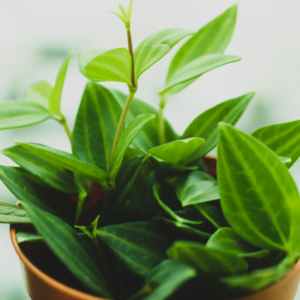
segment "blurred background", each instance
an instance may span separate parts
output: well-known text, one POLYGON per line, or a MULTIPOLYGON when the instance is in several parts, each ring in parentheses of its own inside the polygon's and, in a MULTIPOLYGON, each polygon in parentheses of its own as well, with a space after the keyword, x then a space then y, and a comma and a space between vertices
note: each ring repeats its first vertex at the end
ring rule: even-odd
MULTIPOLYGON (((225 100, 253 91, 258 93, 237 127, 249 133, 262 126, 299 119, 300 105, 300 22, 299 14, 300 0, 134 0, 132 24, 133 37, 135 46, 144 38, 155 31, 170 27, 179 27, 197 30, 236 2, 240 4, 237 26, 233 39, 226 53, 238 55, 244 59, 240 62, 223 67, 207 74, 187 89, 170 99, 166 108, 166 115, 178 133, 182 133, 191 120, 203 111, 225 100)), ((106 11, 115 10, 120 2, 127 6, 129 0, 0 0, 0 102, 22 98, 25 87, 38 80, 46 80, 53 84, 59 67, 68 54, 73 50, 76 54, 81 51, 90 49, 123 47, 127 46, 125 30, 121 21, 106 11)), ((0 225, 0 300, 29 300, 22 281, 18 259, 10 243, 8 226, 0 225)), ((14 141, 37 142, 68 151, 70 150, 70 145, 63 129, 53 121, 49 121, 31 128, 0 132, 0 141, 1 149, 11 146, 14 141)), ((86 80, 77 69, 77 54, 71 61, 63 96, 62 110, 72 128, 86 80)), ((161 90, 173 51, 142 76, 137 97, 157 107, 158 101, 157 92, 161 90)), ((0 183, 0 199, 14 203, 17 201, 0 183)), ((290 169, 299 187, 300 185, 300 162, 290 169)), ((1 154, 0 164, 13 165, 1 154)), ((126 85, 114 84, 117 88, 126 91, 126 85)), ((296 299, 300 299, 300 292, 296 299)))

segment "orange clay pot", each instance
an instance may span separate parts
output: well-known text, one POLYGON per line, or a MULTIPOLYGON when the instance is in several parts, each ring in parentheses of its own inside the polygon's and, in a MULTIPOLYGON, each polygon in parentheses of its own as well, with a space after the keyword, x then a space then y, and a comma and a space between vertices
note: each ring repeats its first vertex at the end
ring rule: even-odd
MULTIPOLYGON (((38 253, 36 252, 26 251, 26 256, 17 241, 16 237, 16 233, 18 226, 11 226, 10 233, 12 243, 20 259, 25 285, 28 292, 32 300, 109 300, 87 294, 79 291, 64 284, 63 284, 47 275, 34 265, 31 261, 38 253)), ((234 300, 293 300, 296 294, 300 277, 300 261, 298 261, 292 270, 285 275, 282 279, 270 286, 254 294, 244 297, 236 299, 234 300)), ((216 177, 216 159, 213 157, 206 157, 205 162, 207 168, 210 175, 216 177)), ((205 300, 211 300, 209 299, 202 299, 205 300)))

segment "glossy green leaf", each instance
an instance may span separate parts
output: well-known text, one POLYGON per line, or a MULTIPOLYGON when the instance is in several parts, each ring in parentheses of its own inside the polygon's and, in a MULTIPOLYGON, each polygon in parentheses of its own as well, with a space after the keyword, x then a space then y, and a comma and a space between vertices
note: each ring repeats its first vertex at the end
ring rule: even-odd
POLYGON ((187 281, 196 276, 197 274, 196 270, 190 266, 181 262, 174 260, 169 259, 164 261, 152 270, 150 274, 146 278, 145 286, 137 293, 128 299, 126 300, 137 300, 141 299, 146 300, 162 300, 166 299, 170 296, 181 286, 187 281))
POLYGON ((277 124, 273 125, 264 127, 259 129, 252 134, 255 138, 259 140, 266 145, 278 155, 286 157, 291 158, 291 162, 286 164, 291 167, 300 156, 300 137, 299 133, 300 129, 300 121, 294 121, 292 122, 277 124))
POLYGON ((91 50, 89 50, 79 53, 78 58, 78 65, 81 72, 85 77, 86 75, 86 73, 85 68, 89 62, 90 62, 95 58, 105 52, 106 52, 105 50, 95 49, 91 50))
POLYGON ((219 124, 220 131, 218 147, 218 179, 220 191, 222 208, 226 218, 236 232, 244 239, 252 244, 262 248, 271 249, 278 249, 289 252, 300 246, 298 243, 299 238, 295 236, 300 216, 300 200, 297 188, 292 178, 287 169, 278 159, 274 152, 254 138, 243 133, 224 123, 219 124))
POLYGON ((254 247, 250 244, 244 240, 238 235, 230 228, 223 227, 218 230, 211 236, 206 245, 206 247, 223 251, 236 254, 242 257, 253 257, 260 258, 264 257, 270 253, 270 251, 266 249, 264 250, 260 250, 254 247))
POLYGON ((111 179, 115 178, 121 165, 123 159, 127 150, 132 142, 136 136, 149 121, 155 118, 155 116, 151 114, 144 114, 136 117, 132 120, 122 133, 113 158, 112 164, 112 168, 109 175, 111 179))
POLYGON ((38 242, 43 241, 43 238, 38 234, 25 232, 19 231, 16 234, 17 241, 19 244, 27 242, 38 242))
POLYGON ((72 136, 72 145, 73 153, 82 160, 86 162, 108 171, 110 156, 114 139, 120 116, 122 111, 120 106, 108 89, 95 83, 89 82, 86 86, 77 115, 75 125, 72 136))
POLYGON ((157 223, 151 222, 136 222, 132 223, 125 223, 117 225, 112 225, 100 228, 97 232, 98 236, 127 267, 137 273, 143 275, 149 274, 153 268, 163 261, 166 257, 165 252, 172 242, 157 223))
POLYGON ((45 81, 40 81, 32 84, 25 89, 23 100, 29 102, 33 102, 38 104, 46 108, 47 109, 49 109, 49 100, 51 96, 53 88, 51 84, 45 81))
POLYGON ((124 82, 131 86, 131 58, 130 54, 128 50, 124 48, 119 48, 103 52, 95 57, 96 51, 80 54, 83 56, 79 59, 80 69, 84 76, 91 80, 96 81, 109 81, 124 82), (92 57, 93 57, 89 62, 88 59, 92 57))
POLYGON ((254 93, 250 93, 239 97, 222 103, 206 111, 195 118, 185 131, 182 137, 184 139, 194 137, 199 137, 204 138, 206 142, 197 155, 203 156, 213 149, 216 146, 218 137, 218 123, 223 122, 228 123, 233 125, 237 122, 244 111, 255 94, 254 93))
POLYGON ((27 127, 41 123, 51 118, 52 116, 48 110, 42 106, 34 102, 18 101, 11 102, 5 103, 0 104, 0 130, 4 130, 11 129, 27 127))
MULTIPOLYGON (((157 119, 153 119, 147 123, 136 137, 132 144, 136 148, 141 150, 146 151, 156 146, 160 145, 158 130, 158 124, 157 119)), ((158 111, 150 105, 135 98, 134 98, 130 107, 128 113, 126 117, 126 124, 128 124, 137 116, 141 114, 152 114, 158 117, 158 111)), ((173 141, 178 138, 176 134, 167 120, 165 120, 165 125, 166 141, 169 142, 173 141)), ((123 108, 127 98, 127 95, 117 90, 112 89, 111 91, 122 108, 123 108)))
POLYGON ((74 180, 74 176, 71 172, 57 164, 53 164, 52 160, 48 158, 44 158, 18 145, 2 150, 1 153, 8 157, 20 166, 39 178, 46 183, 52 187, 66 193, 71 194, 76 194, 77 190, 74 180))
POLYGON ((223 276, 230 275, 241 274, 247 271, 248 266, 246 261, 242 258, 230 253, 213 249, 208 249, 203 245, 199 243, 184 241, 177 241, 169 248, 167 252, 168 256, 172 258, 183 262, 190 265, 195 268, 201 272, 214 276, 223 276))
POLYGON ((178 176, 175 182, 175 188, 176 194, 178 198, 182 204, 182 206, 192 205, 207 202, 214 200, 220 199, 219 191, 217 183, 214 179, 207 174, 199 171, 195 171, 188 173, 182 174, 178 176))
POLYGON ((161 186, 160 185, 156 183, 153 187, 153 192, 156 199, 159 204, 164 211, 172 218, 176 221, 181 223, 188 224, 192 224, 196 225, 204 223, 202 222, 204 221, 199 218, 199 220, 197 221, 191 220, 184 218, 181 217, 177 214, 163 202, 164 201, 160 198, 159 191, 161 188, 161 186))
POLYGON ((207 54, 196 59, 185 65, 181 68, 176 71, 171 77, 167 79, 164 90, 159 94, 164 95, 168 95, 173 94, 172 89, 176 89, 176 92, 179 91, 175 88, 179 85, 192 80, 212 70, 225 65, 236 62, 242 60, 239 57, 230 55, 218 54, 207 54))
MULTIPOLYGON (((188 64, 192 61, 204 55, 214 53, 223 53, 230 41, 233 33, 236 21, 237 11, 237 5, 234 5, 222 14, 202 28, 191 38, 181 47, 174 57, 170 65, 167 77, 168 80, 173 76, 176 71, 188 64)), ((177 91, 176 92, 184 88, 196 80, 194 79, 186 82, 182 85, 177 87, 177 91)))
POLYGON ((70 226, 63 221, 61 219, 38 208, 32 204, 22 202, 22 204, 25 208, 33 222, 36 229, 41 235, 46 243, 55 254, 76 277, 86 286, 91 290, 100 296, 108 298, 112 296, 109 291, 103 274, 101 271, 101 266, 97 265, 98 259, 97 254, 89 243, 70 226))
POLYGON ((39 144, 29 143, 19 143, 19 145, 29 151, 34 153, 42 158, 46 159, 53 164, 58 165, 71 171, 80 174, 84 175, 89 176, 97 180, 100 184, 104 184, 106 180, 106 172, 99 168, 93 165, 86 163, 78 158, 78 157, 69 153, 39 144))
POLYGON ((18 224, 19 223, 31 223, 31 221, 28 215, 25 210, 21 207, 5 202, 0 201, 0 223, 18 224))
POLYGON ((174 46, 186 37, 193 34, 193 32, 189 30, 185 29, 172 28, 159 31, 152 34, 142 41, 138 46, 134 52, 134 53, 136 80, 149 68, 158 61, 163 58, 166 54, 170 52, 174 46))
POLYGON ((147 152, 162 160, 175 164, 181 164, 189 161, 190 156, 194 154, 205 142, 205 140, 201 138, 191 138, 183 140, 179 140, 158 146, 149 150, 147 152))
POLYGON ((62 94, 66 76, 70 60, 73 54, 72 52, 63 63, 58 73, 55 84, 50 97, 49 102, 49 110, 55 114, 61 115, 61 109, 60 109, 62 94))

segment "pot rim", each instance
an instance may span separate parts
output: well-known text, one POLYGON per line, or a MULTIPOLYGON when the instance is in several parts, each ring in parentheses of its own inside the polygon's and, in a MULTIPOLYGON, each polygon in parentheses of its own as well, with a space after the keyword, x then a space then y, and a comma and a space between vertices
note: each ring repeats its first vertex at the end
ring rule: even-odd
POLYGON ((108 300, 108 299, 90 295, 77 290, 67 286, 62 283, 59 282, 46 274, 40 270, 27 258, 23 252, 22 252, 16 237, 16 228, 14 225, 10 225, 10 235, 13 246, 19 258, 26 268, 36 276, 49 285, 58 290, 69 296, 73 296, 80 297, 85 300, 108 300))

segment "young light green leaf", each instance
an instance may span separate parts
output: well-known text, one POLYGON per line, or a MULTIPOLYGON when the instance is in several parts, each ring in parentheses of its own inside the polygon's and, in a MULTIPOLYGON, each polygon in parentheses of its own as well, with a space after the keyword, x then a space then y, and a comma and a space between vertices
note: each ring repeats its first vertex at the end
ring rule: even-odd
POLYGON ((154 156, 162 160, 175 164, 183 164, 188 162, 190 157, 205 143, 205 140, 201 138, 191 138, 183 140, 179 140, 158 146, 147 151, 154 156))
POLYGON ((90 61, 92 61, 92 60, 107 51, 103 50, 97 49, 94 49, 85 51, 79 53, 78 58, 78 65, 80 70, 82 74, 86 77, 86 73, 85 68, 90 61))
POLYGON ((268 126, 259 129, 252 134, 255 138, 259 140, 266 145, 278 155, 286 157, 291 158, 291 162, 287 163, 288 167, 291 167, 300 156, 300 138, 299 134, 300 126, 300 120, 296 121, 268 126))
POLYGON ((255 94, 254 93, 250 93, 234 99, 229 100, 218 105, 206 111, 195 118, 185 131, 182 137, 184 139, 194 137, 200 137, 205 139, 205 143, 197 155, 203 156, 213 149, 216 146, 218 138, 218 123, 223 122, 228 123, 233 125, 237 122, 244 111, 255 94))
POLYGON ((32 102, 19 101, 11 102, 0 104, 0 130, 4 130, 11 129, 27 127, 35 125, 44 122, 52 117, 51 113, 44 107, 36 103, 32 102))
POLYGON ((151 222, 136 222, 132 223, 125 223, 117 225, 112 225, 101 228, 97 230, 97 235, 126 266, 136 273, 143 275, 149 274, 154 267, 155 267, 166 258, 165 252, 172 242, 168 236, 163 232, 161 227, 157 223, 151 222))
POLYGON ((300 239, 295 236, 300 216, 300 200, 297 188, 292 178, 287 169, 278 159, 276 154, 256 139, 243 133, 224 123, 219 123, 220 130, 218 148, 218 179, 220 191, 222 208, 226 218, 236 232, 244 239, 252 244, 262 248, 271 249, 277 249, 289 252, 299 247, 298 240, 300 239))
POLYGON ((87 287, 101 297, 111 298, 111 294, 108 289, 106 281, 101 269, 97 264, 98 260, 97 255, 91 245, 70 226, 59 218, 42 210, 31 204, 22 202, 22 204, 28 213, 33 222, 36 229, 41 235, 46 243, 55 254, 76 277, 87 287))
POLYGON ((108 11, 118 17, 122 22, 126 23, 126 20, 123 15, 120 14, 112 11, 108 11))
POLYGON ((124 48, 118 48, 104 52, 103 52, 89 61, 86 59, 90 56, 94 56, 96 52, 85 54, 81 54, 82 58, 79 58, 80 67, 84 76, 93 81, 109 81, 124 82, 131 86, 131 58, 130 54, 128 50, 124 48))
POLYGON ((244 240, 238 235, 230 228, 223 227, 218 230, 211 236, 206 245, 206 247, 223 251, 236 254, 242 257, 251 257, 260 258, 264 257, 270 253, 270 251, 266 249, 264 250, 260 250, 254 247, 250 244, 244 240))
POLYGON ((189 172, 191 173, 180 174, 175 181, 175 191, 178 198, 182 204, 182 206, 187 206, 207 202, 214 200, 220 199, 219 191, 217 183, 214 179, 207 174, 199 171, 189 172))
POLYGON ((195 221, 186 219, 181 217, 177 214, 163 202, 161 198, 160 199, 159 191, 161 188, 161 186, 160 185, 156 183, 153 187, 153 192, 156 199, 159 204, 164 211, 172 218, 179 223, 190 224, 198 225, 203 223, 203 220, 199 219, 201 220, 195 221))
POLYGON ((54 113, 54 114, 61 115, 61 111, 60 107, 63 89, 66 76, 70 60, 73 54, 72 52, 63 63, 58 73, 56 80, 55 85, 52 91, 49 101, 49 107, 50 111, 54 113))
POLYGON ((18 145, 3 150, 0 152, 11 159, 20 166, 34 175, 38 177, 43 181, 52 187, 66 193, 71 194, 77 194, 77 189, 74 180, 73 174, 69 171, 59 165, 55 164, 48 158, 44 158, 31 151, 28 150, 18 145))
POLYGON ((49 100, 51 96, 53 88, 52 85, 45 81, 40 81, 32 84, 25 89, 23 100, 27 102, 33 102, 38 104, 46 108, 47 109, 49 109, 49 100))
POLYGON ((177 241, 169 248, 167 252, 168 256, 172 258, 183 262, 195 268, 199 271, 209 275, 215 276, 219 276, 234 275, 241 274, 247 271, 248 266, 246 260, 233 254, 226 252, 213 249, 208 249, 203 245, 199 243, 184 241, 177 241))
POLYGON ((158 94, 165 96, 175 93, 171 90, 175 89, 174 91, 178 92, 177 86, 194 79, 212 70, 228 64, 236 62, 242 60, 239 57, 230 55, 218 54, 207 54, 196 59, 192 61, 176 71, 172 76, 173 77, 168 78, 166 82, 165 89, 158 94))
POLYGON ((194 34, 190 30, 174 28, 159 31, 152 34, 142 41, 138 46, 134 52, 136 79, 137 80, 145 71, 171 51, 173 47, 183 39, 188 36, 194 34))
POLYGON ((188 265, 178 261, 170 259, 164 261, 152 270, 150 274, 146 278, 145 286, 138 292, 126 300, 162 300, 166 299, 170 296, 181 286, 187 281, 197 275, 197 273, 195 269, 188 265))
POLYGON ((149 121, 155 118, 155 116, 151 114, 144 114, 136 117, 132 120, 126 128, 121 135, 119 142, 116 149, 115 154, 113 159, 112 168, 109 174, 110 179, 115 179, 116 176, 120 167, 125 154, 130 145, 136 136, 149 121))
POLYGON ((30 143, 19 143, 19 145, 29 151, 34 153, 42 158, 46 159, 53 164, 58 165, 71 171, 80 174, 92 177, 101 184, 105 184, 106 180, 106 172, 99 168, 93 165, 87 163, 81 160, 76 156, 66 152, 59 150, 46 146, 38 144, 30 143))
MULTIPOLYGON (((136 137, 132 144, 136 149, 140 149, 146 151, 156 146, 160 145, 158 130, 158 123, 155 118, 147 123, 136 137)), ((152 114, 158 117, 158 111, 150 105, 135 98, 134 98, 128 112, 125 123, 128 124, 137 116, 141 114, 152 114)), ((166 142, 171 142, 179 138, 178 137, 167 120, 165 120, 165 124, 166 142)), ((117 90, 111 90, 111 91, 122 108, 123 108, 127 98, 127 95, 117 90)))
POLYGON ((204 55, 214 53, 223 53, 230 41, 233 33, 236 21, 237 11, 237 5, 234 5, 208 24, 202 28, 190 39, 181 47, 174 57, 170 65, 167 77, 169 79, 173 76, 176 71, 189 63, 194 60, 204 55))
POLYGON ((19 244, 27 242, 38 242, 43 241, 43 238, 38 234, 25 232, 19 231, 16 234, 17 241, 19 244))
POLYGON ((130 2, 126 15, 127 20, 130 22, 132 13, 133 0, 130 0, 130 2))
POLYGON ((120 106, 108 89, 95 83, 89 82, 86 86, 77 115, 77 116, 72 136, 72 147, 73 153, 82 160, 86 162, 108 171, 109 167, 109 161, 113 143, 118 123, 122 110, 120 106))
POLYGON ((25 210, 21 207, 5 202, 0 201, 0 223, 16 224, 21 223, 31 223, 31 220, 25 210))

